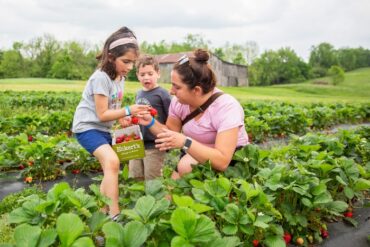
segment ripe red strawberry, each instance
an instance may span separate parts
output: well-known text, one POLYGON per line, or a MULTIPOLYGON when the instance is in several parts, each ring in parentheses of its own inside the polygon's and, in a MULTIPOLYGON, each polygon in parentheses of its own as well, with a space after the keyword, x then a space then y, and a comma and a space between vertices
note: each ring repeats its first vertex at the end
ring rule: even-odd
POLYGON ((252 243, 254 247, 258 247, 259 245, 259 240, 255 239, 252 241, 252 243))
POLYGON ((285 233, 284 233, 283 237, 286 244, 290 243, 292 238, 291 234, 287 232, 285 233))
POLYGON ((343 215, 348 218, 352 218, 353 217, 353 213, 349 211, 347 213, 346 211, 343 215))
POLYGON ((134 140, 140 140, 141 139, 139 135, 135 135, 134 138, 134 140))
POLYGON ((80 170, 78 169, 74 169, 73 171, 72 169, 72 174, 79 174, 80 172, 80 170))
POLYGON ((20 164, 18 168, 20 169, 18 170, 23 170, 25 168, 23 164, 20 164))
POLYGON ((133 116, 131 119, 132 124, 138 124, 139 120, 137 117, 133 116))
POLYGON ((124 137, 117 137, 116 140, 116 144, 122 143, 124 139, 124 137))
POLYGON ((29 135, 28 137, 28 141, 31 142, 33 141, 33 139, 32 135, 29 135))
POLYGON ((151 116, 155 117, 155 115, 156 117, 158 113, 157 110, 155 108, 151 108, 150 111, 151 116))
POLYGON ((329 232, 327 230, 323 229, 321 229, 321 235, 324 239, 325 238, 329 237, 329 232))
POLYGON ((127 142, 132 140, 132 137, 130 136, 128 136, 124 138, 124 141, 127 142))

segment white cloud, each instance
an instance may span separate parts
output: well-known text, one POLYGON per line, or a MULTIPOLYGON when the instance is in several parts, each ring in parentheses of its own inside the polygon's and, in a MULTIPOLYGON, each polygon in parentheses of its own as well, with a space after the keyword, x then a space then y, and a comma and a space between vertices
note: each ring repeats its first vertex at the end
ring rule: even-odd
POLYGON ((2 21, 0 25, 0 48, 8 47, 15 41, 25 41, 47 33, 53 34, 58 40, 73 40, 87 41, 91 43, 101 43, 111 33, 121 26, 125 25, 133 29, 140 40, 145 40, 149 42, 168 41, 182 41, 185 36, 190 33, 202 35, 205 40, 210 40, 213 46, 222 46, 227 42, 240 44, 252 40, 257 42, 261 50, 274 49, 289 46, 304 58, 308 57, 310 47, 324 41, 332 44, 337 48, 345 46, 354 47, 361 46, 370 48, 370 33, 366 31, 370 22, 370 0, 328 0, 324 1, 314 0, 261 0, 257 1, 247 0, 230 0, 226 1, 202 0, 175 1, 163 0, 150 1, 138 0, 92 0, 88 1, 78 0, 62 0, 58 1, 40 0, 0 0, 1 7, 0 14, 2 21))

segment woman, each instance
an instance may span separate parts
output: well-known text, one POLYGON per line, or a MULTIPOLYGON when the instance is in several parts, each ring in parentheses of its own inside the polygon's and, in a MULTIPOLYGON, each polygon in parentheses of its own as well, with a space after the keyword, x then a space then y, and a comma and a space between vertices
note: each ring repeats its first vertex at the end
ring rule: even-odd
POLYGON ((153 118, 146 115, 141 119, 139 123, 147 127, 153 134, 157 136, 156 143, 156 147, 163 151, 175 148, 182 148, 186 153, 179 161, 177 168, 172 177, 176 179, 191 171, 193 165, 210 160, 212 166, 215 170, 222 171, 226 170, 232 159, 235 150, 248 144, 248 138, 244 124, 244 113, 243 109, 237 100, 233 97, 227 94, 223 94, 217 98, 202 112, 184 124, 182 122, 189 114, 197 109, 210 99, 211 96, 221 91, 216 86, 216 76, 208 63, 209 57, 209 52, 199 49, 194 52, 194 57, 183 56, 175 65, 171 73, 172 88, 171 86, 171 94, 175 96, 171 101, 168 118, 165 125, 161 124, 153 118))

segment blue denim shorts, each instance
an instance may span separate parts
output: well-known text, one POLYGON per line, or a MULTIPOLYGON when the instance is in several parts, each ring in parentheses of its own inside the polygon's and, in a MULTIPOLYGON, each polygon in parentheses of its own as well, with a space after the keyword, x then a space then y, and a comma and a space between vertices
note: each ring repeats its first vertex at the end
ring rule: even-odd
POLYGON ((90 130, 88 130, 80 133, 76 133, 75 135, 77 139, 81 146, 87 150, 88 152, 92 154, 97 148, 105 144, 107 144, 111 145, 112 143, 112 138, 110 133, 94 129, 90 130))

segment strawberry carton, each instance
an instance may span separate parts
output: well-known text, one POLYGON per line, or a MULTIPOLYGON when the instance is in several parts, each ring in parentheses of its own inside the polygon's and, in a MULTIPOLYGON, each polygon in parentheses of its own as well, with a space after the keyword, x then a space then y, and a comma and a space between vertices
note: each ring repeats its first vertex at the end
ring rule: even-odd
POLYGON ((112 140, 112 146, 114 150, 117 154, 120 160, 120 161, 124 161, 143 158, 145 155, 145 151, 143 139, 142 134, 138 125, 134 125, 122 129, 118 129, 113 131, 112 140))

